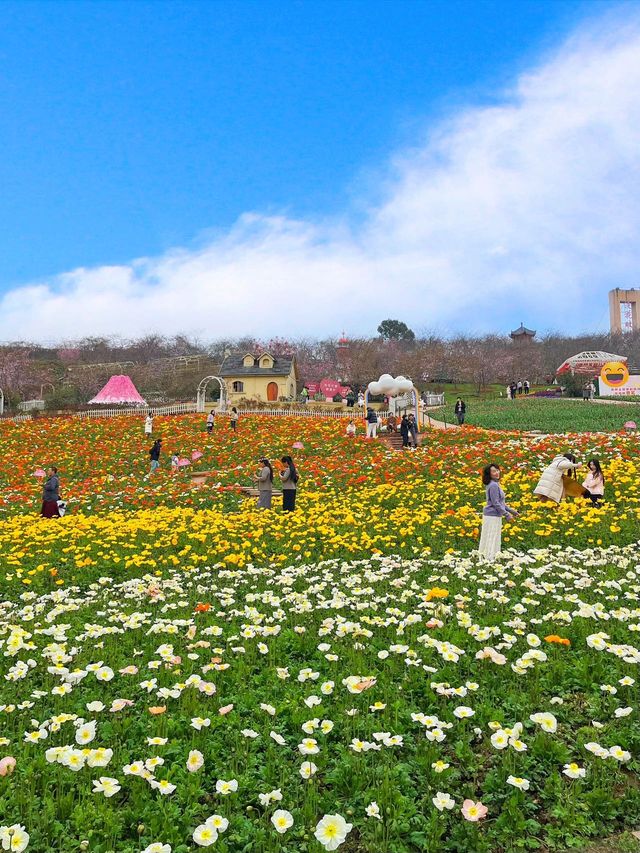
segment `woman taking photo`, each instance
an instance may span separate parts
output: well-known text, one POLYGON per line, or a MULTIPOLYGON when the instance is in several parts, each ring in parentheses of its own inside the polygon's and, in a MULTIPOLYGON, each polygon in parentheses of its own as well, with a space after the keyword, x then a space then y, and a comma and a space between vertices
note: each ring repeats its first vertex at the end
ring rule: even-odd
POLYGON ((231 408, 230 417, 230 422, 232 430, 236 432, 239 418, 239 415, 236 407, 235 406, 231 408))
POLYGON ((603 499, 605 482, 599 459, 593 458, 588 461, 588 473, 582 485, 585 490, 584 497, 590 499, 593 505, 597 507, 601 506, 603 499))
POLYGON ((254 478, 257 484, 258 496, 257 508, 271 508, 273 485, 273 470, 270 462, 266 458, 260 459, 260 466, 254 478))
POLYGON ((576 457, 570 453, 556 456, 543 472, 535 488, 533 493, 538 496, 542 501, 547 500, 554 501, 557 505, 561 502, 565 494, 565 484, 563 480, 563 475, 571 475, 576 467, 580 467, 581 463, 577 462, 576 457))
POLYGON ((295 509, 297 486, 299 478, 298 474, 291 456, 287 455, 281 458, 281 462, 284 466, 280 473, 282 484, 282 496, 283 500, 282 507, 284 512, 293 512, 295 509))
POLYGON ((505 495, 499 483, 501 475, 500 467, 492 463, 483 469, 482 479, 486 494, 486 503, 483 509, 483 516, 478 555, 488 561, 493 561, 500 552, 501 548, 501 534, 503 517, 509 520, 518 515, 517 511, 506 505, 505 495))

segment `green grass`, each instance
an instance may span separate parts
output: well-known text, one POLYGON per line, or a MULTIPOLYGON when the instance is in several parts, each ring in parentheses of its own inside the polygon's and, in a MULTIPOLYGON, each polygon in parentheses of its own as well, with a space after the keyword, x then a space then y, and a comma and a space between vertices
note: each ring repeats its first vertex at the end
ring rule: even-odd
MULTIPOLYGON (((520 398, 513 401, 502 399, 467 401, 466 423, 490 429, 538 430, 547 433, 602 431, 618 431, 629 420, 640 422, 640 404, 608 405, 596 403, 586 403, 580 400, 566 399, 520 398)), ((436 416, 441 413, 446 416, 447 421, 454 421, 452 405, 432 413, 436 416)))

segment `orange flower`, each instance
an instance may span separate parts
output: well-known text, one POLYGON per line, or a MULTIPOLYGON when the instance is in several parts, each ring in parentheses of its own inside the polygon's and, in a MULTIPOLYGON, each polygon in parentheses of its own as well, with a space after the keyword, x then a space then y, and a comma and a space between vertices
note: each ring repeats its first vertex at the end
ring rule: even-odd
POLYGON ((570 646, 571 644, 570 640, 566 638, 561 637, 558 635, 552 634, 554 635, 549 635, 544 638, 546 642, 558 644, 566 646, 570 646))
POLYGON ((167 706, 152 706, 148 708, 150 714, 155 715, 160 715, 165 713, 167 709, 167 706))
POLYGON ((195 612, 197 613, 204 612, 208 612, 212 606, 208 603, 198 603, 195 608, 195 612))

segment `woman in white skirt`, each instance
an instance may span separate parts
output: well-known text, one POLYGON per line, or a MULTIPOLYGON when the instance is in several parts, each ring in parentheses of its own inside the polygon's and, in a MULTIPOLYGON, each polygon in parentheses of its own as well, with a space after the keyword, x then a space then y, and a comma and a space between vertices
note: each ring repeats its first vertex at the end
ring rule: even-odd
POLYGON ((490 463, 483 470, 482 481, 486 488, 486 503, 483 509, 483 517, 479 549, 479 556, 488 561, 493 561, 500 552, 501 548, 501 534, 503 517, 509 520, 518 515, 517 511, 506 505, 504 492, 499 483, 501 474, 499 466, 490 463))

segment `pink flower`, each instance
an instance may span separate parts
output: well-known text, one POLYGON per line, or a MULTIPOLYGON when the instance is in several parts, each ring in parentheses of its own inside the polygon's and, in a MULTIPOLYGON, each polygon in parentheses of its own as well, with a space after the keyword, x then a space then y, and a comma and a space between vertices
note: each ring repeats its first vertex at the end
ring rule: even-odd
POLYGON ((16 759, 11 756, 6 756, 0 760, 0 776, 4 777, 12 774, 15 768, 16 764, 16 759))
POLYGON ((480 802, 474 802, 467 798, 463 803, 461 810, 464 818, 469 821, 473 822, 477 822, 486 816, 488 809, 480 802))
POLYGON ((219 715, 224 715, 228 714, 231 710, 233 710, 234 706, 233 704, 229 704, 225 706, 224 706, 219 709, 219 715))

